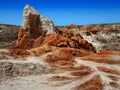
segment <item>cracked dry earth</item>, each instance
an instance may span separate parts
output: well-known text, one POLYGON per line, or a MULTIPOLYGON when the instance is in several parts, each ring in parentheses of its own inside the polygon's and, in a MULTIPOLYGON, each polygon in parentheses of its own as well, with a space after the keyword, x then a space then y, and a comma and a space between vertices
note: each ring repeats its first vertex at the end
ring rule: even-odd
MULTIPOLYGON (((0 90, 26 90, 24 89, 31 90, 120 90, 120 52, 114 52, 110 53, 109 52, 105 53, 98 53, 94 55, 91 55, 83 57, 77 57, 74 59, 74 63, 72 60, 71 64, 62 66, 56 65, 54 64, 56 63, 49 63, 49 65, 48 67, 51 68, 52 72, 47 74, 41 75, 36 75, 24 76, 11 79, 1 83, 0 88, 0 90)), ((43 62, 45 62, 44 59, 43 62)), ((45 66, 47 67, 47 65, 45 66)))

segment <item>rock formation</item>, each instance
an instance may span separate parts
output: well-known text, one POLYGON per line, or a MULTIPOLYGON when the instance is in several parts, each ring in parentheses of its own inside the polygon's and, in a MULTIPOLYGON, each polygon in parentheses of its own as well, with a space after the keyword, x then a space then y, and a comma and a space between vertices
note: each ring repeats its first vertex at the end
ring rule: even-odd
POLYGON ((10 88, 15 89, 14 87, 19 87, 30 90, 35 88, 42 90, 120 90, 120 42, 120 24, 112 24, 104 25, 106 24, 98 25, 91 25, 79 26, 72 24, 68 26, 58 27, 54 27, 53 22, 39 14, 35 9, 28 5, 24 8, 24 16, 23 20, 15 47, 11 48, 8 50, 0 50, 0 80, 7 81, 3 78, 9 78, 19 76, 34 75, 34 77, 28 77, 28 81, 25 76, 22 81, 26 80, 24 84, 18 81, 17 85, 15 82, 21 78, 13 80, 10 82, 5 82, 6 85, 0 83, 0 89, 6 90, 10 88), (40 75, 41 73, 47 73, 41 76, 40 75), (30 85, 26 86, 23 85, 30 85), (36 77, 37 74, 37 79, 36 77))
POLYGON ((80 31, 82 32, 80 32, 83 37, 94 46, 97 52, 101 50, 120 50, 120 42, 119 44, 120 40, 120 24, 100 24, 102 25, 90 24, 92 25, 87 25, 80 27, 80 31))
MULTIPOLYGON (((57 30, 57 28, 55 28, 52 21, 46 18, 41 15, 32 7, 28 5, 26 5, 24 9, 24 16, 23 20, 18 37, 16 44, 17 45, 13 48, 20 49, 32 49, 32 51, 37 52, 38 50, 37 51, 33 51, 37 49, 33 49, 39 47, 39 52, 41 47, 42 50, 42 47, 46 46, 46 47, 57 47, 59 52, 63 52, 59 48, 63 48, 68 51, 68 47, 71 51, 71 52, 76 53, 76 55, 80 56, 88 55, 88 53, 86 55, 86 52, 92 53, 95 51, 94 47, 90 43, 85 40, 84 39, 77 30, 79 29, 78 26, 74 25, 72 25, 68 26, 65 30, 57 30), (82 54, 80 50, 81 50, 85 51, 83 55, 82 54), (69 30, 70 28, 74 29, 76 30, 69 30), (77 49, 79 50, 76 50, 77 49)), ((51 53, 54 53, 53 50, 51 50, 51 53)), ((42 51, 46 52, 46 50, 44 50, 42 51)), ((48 50, 50 53, 49 48, 48 49, 48 50)))
POLYGON ((57 28, 57 32, 62 33, 64 33, 66 30, 67 28, 68 31, 75 32, 79 33, 83 38, 93 45, 96 51, 97 52, 101 50, 120 50, 120 42, 119 44, 120 40, 120 25, 119 23, 117 24, 94 24, 79 26, 73 25, 73 24, 68 26, 60 27, 55 27, 57 28))
POLYGON ((18 35, 18 39, 16 43, 16 47, 23 48, 30 48, 34 47, 34 41, 38 41, 39 38, 41 40, 42 37, 46 35, 55 33, 55 28, 53 22, 51 20, 44 17, 35 10, 32 6, 26 5, 24 9, 23 21, 21 27, 20 31, 18 35))

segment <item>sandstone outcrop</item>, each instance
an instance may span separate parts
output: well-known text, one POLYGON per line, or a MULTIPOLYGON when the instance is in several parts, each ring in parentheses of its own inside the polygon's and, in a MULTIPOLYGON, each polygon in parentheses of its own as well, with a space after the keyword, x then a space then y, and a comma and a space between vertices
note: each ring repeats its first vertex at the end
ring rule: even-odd
MULTIPOLYGON (((25 48, 29 49, 34 47, 34 42, 37 43, 35 42, 37 41, 41 42, 43 40, 39 39, 41 37, 39 36, 44 37, 46 35, 55 33, 55 28, 53 22, 51 20, 44 17, 35 10, 32 6, 26 5, 24 9, 23 21, 21 27, 20 31, 18 35, 18 38, 16 44, 16 48, 22 48, 26 49, 25 48)), ((42 43, 39 43, 39 45, 37 45, 38 46, 42 43)), ((36 46, 36 45, 35 43, 35 48, 36 46)))
MULTIPOLYGON (((117 24, 92 24, 80 26, 75 26, 77 25, 71 24, 72 25, 61 27, 63 26, 59 27, 56 27, 58 32, 61 33, 63 33, 63 35, 66 30, 67 29, 68 31, 77 32, 79 34, 86 40, 93 45, 96 51, 97 52, 101 50, 120 50, 120 42, 119 44, 120 40, 120 25, 119 23, 117 24)), ((66 34, 69 35, 69 34, 70 33, 66 34)))
MULTIPOLYGON (((20 31, 18 35, 18 38, 15 46, 14 49, 19 52, 19 49, 28 49, 32 51, 36 55, 37 52, 37 55, 41 55, 46 53, 47 54, 48 52, 54 55, 54 49, 56 48, 57 51, 61 53, 63 53, 63 49, 66 53, 63 54, 68 57, 70 54, 71 58, 77 56, 83 56, 88 55, 94 52, 95 50, 93 46, 86 40, 84 40, 84 39, 77 30, 79 29, 79 27, 73 24, 72 24, 68 26, 62 30, 56 27, 56 29, 54 26, 52 21, 46 18, 41 15, 32 7, 28 5, 26 5, 24 9, 24 16, 23 21, 21 26, 20 31), (46 48, 46 49, 44 48, 45 46, 46 48), (70 30, 71 29, 73 30, 70 30)), ((13 56, 17 56, 19 54, 15 53, 14 52, 13 56)), ((61 56, 61 58, 64 58, 64 56, 59 54, 56 55, 61 56)), ((45 57, 48 59, 50 57, 45 57)), ((49 56, 49 54, 47 55, 49 56)), ((56 59, 58 59, 57 57, 56 59)))

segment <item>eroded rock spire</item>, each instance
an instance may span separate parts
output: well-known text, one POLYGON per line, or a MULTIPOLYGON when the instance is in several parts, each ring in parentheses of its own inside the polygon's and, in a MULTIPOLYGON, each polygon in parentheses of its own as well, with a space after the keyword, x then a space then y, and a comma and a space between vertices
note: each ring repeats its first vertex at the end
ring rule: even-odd
POLYGON ((30 47, 34 45, 31 45, 31 43, 30 43, 32 40, 32 44, 36 39, 38 40, 39 37, 42 36, 55 33, 55 28, 53 22, 54 21, 49 20, 51 19, 46 18, 37 12, 32 6, 28 5, 26 5, 24 9, 23 15, 23 19, 19 34, 18 35, 18 39, 16 43, 16 45, 20 46, 21 45, 24 43, 25 44, 29 43, 30 47), (30 42, 27 42, 29 41, 30 39, 30 42))

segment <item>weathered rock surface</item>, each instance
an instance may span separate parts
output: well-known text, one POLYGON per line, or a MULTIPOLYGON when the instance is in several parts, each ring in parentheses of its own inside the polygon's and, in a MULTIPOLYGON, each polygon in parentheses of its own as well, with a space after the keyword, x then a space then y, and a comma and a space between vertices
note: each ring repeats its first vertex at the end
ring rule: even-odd
POLYGON ((34 47, 34 41, 38 41, 35 39, 37 39, 41 36, 44 37, 46 35, 55 33, 55 28, 53 22, 51 20, 44 17, 35 10, 32 6, 26 5, 24 9, 23 21, 21 27, 20 31, 18 35, 18 39, 16 43, 16 47, 18 48, 22 48, 26 49, 25 48, 29 49, 34 47))
POLYGON ((24 9, 24 12, 22 25, 21 25, 24 30, 30 29, 28 30, 32 33, 30 34, 34 34, 30 36, 36 36, 37 38, 37 34, 42 34, 43 31, 42 30, 46 31, 48 33, 46 34, 51 34, 55 33, 55 30, 54 25, 52 21, 50 19, 46 18, 37 12, 32 6, 28 5, 26 5, 24 9))
POLYGON ((93 24, 81 26, 77 26, 72 24, 72 25, 61 27, 57 27, 57 30, 60 34, 62 30, 63 33, 67 28, 69 31, 70 31, 79 33, 83 38, 93 45, 96 51, 103 50, 120 50, 120 42, 119 44, 120 40, 120 24, 99 24, 101 25, 93 24))
POLYGON ((92 44, 96 49, 97 51, 102 50, 120 50, 120 42, 119 44, 120 40, 120 24, 108 24, 96 25, 92 24, 94 25, 87 25, 80 28, 80 29, 82 32, 82 34, 81 34, 88 42, 92 43, 92 44))
MULTIPOLYGON (((103 50, 120 50, 120 42, 119 44, 120 36, 120 24, 102 24, 96 25, 98 24, 91 24, 93 25, 88 25, 78 26, 74 25, 64 26, 65 27, 61 26, 58 26, 55 28, 60 30, 56 30, 56 32, 59 31, 58 33, 62 35, 63 36, 68 35, 66 36, 70 36, 69 33, 65 34, 64 34, 66 31, 66 27, 68 31, 70 31, 80 33, 83 38, 88 41, 93 45, 96 50, 96 51, 103 50)), ((19 27, 13 26, 11 26, 5 25, 5 29, 4 26, 3 24, 1 27, 0 37, 1 41, 0 44, 0 48, 9 47, 10 45, 10 47, 14 45, 17 38, 17 35, 19 31, 19 27), (3 27, 4 29, 2 29, 3 27), (9 39, 9 43, 8 41, 9 39)), ((35 40, 34 47, 39 47, 43 40, 43 38, 44 37, 40 36, 35 40)))

